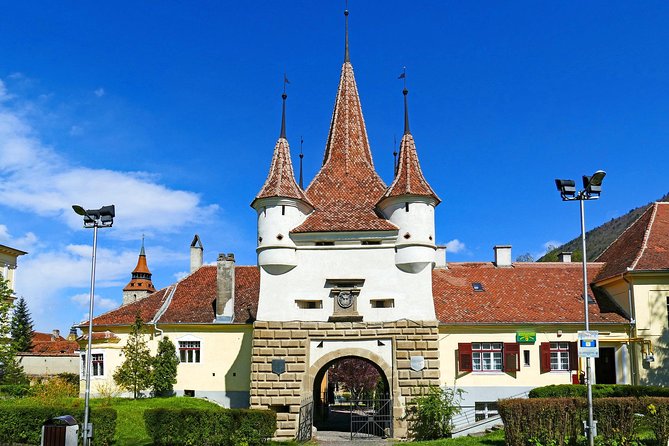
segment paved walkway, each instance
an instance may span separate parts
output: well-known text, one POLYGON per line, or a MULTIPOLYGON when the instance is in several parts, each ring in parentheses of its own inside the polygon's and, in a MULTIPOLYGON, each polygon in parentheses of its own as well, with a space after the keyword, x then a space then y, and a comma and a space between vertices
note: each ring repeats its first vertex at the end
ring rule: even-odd
POLYGON ((388 445, 394 443, 391 441, 377 437, 365 438, 356 438, 352 440, 349 432, 327 431, 317 431, 314 436, 314 440, 319 444, 327 446, 367 446, 388 445))

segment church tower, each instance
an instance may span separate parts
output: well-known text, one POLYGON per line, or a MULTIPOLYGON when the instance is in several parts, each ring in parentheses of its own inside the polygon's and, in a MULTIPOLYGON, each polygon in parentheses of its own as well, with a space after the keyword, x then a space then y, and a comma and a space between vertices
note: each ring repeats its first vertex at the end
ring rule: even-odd
POLYGON ((441 202, 424 177, 419 162, 413 137, 410 131, 407 100, 408 90, 404 87, 404 133, 400 144, 399 161, 394 181, 384 194, 378 205, 379 210, 393 223, 399 227, 398 236, 395 243, 396 250, 395 261, 396 266, 406 272, 415 273, 423 270, 426 266, 434 264, 436 251, 434 209, 441 202))
POLYGON ((282 96, 282 115, 280 135, 276 143, 268 175, 263 187, 250 205, 257 211, 257 245, 258 265, 269 274, 282 274, 294 268, 297 264, 296 247, 290 235, 290 230, 302 223, 313 208, 302 189, 296 184, 290 153, 289 143, 286 137, 286 100, 287 96, 284 89, 282 96))
POLYGON ((132 272, 131 276, 131 280, 123 289, 123 306, 144 298, 156 291, 151 279, 152 275, 147 264, 144 243, 144 238, 142 238, 142 244, 136 267, 132 272))

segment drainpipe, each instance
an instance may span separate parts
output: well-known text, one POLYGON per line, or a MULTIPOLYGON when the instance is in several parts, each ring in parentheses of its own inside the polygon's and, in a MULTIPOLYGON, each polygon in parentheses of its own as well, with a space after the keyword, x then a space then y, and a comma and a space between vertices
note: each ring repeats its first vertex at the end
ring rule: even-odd
POLYGON ((627 275, 630 271, 630 268, 627 268, 627 271, 621 275, 622 279, 628 284, 628 305, 630 316, 629 336, 630 340, 629 345, 630 349, 630 363, 632 378, 632 385, 638 385, 638 368, 636 348, 632 345, 631 339, 637 337, 636 328, 636 317, 634 292, 632 283, 628 280, 627 275))

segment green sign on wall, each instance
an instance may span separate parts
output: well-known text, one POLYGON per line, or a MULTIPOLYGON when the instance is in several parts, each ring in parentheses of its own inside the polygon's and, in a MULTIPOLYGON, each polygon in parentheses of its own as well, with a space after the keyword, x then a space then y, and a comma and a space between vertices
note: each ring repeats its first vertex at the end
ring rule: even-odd
POLYGON ((521 343, 527 343, 532 344, 536 342, 536 332, 524 331, 518 331, 520 332, 516 332, 516 342, 521 343))

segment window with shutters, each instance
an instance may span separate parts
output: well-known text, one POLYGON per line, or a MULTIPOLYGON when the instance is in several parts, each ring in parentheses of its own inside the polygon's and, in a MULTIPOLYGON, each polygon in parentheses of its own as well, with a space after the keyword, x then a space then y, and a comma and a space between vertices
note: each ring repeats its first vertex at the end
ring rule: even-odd
MULTIPOLYGON (((92 353, 91 358, 91 377, 96 378, 100 378, 105 376, 104 371, 104 353, 92 353)), ((86 364, 86 355, 82 353, 81 358, 82 367, 81 365, 81 372, 82 376, 85 376, 86 364)))
POLYGON ((484 342, 476 343, 458 343, 458 349, 459 363, 458 368, 460 372, 515 372, 520 370, 520 347, 518 343, 484 342))
POLYGON ((558 371, 566 371, 570 370, 569 363, 569 342, 550 342, 550 358, 551 370, 558 371))
POLYGON ((576 342, 545 342, 540 344, 540 359, 541 373, 545 373, 554 371, 558 372, 565 371, 574 371, 578 369, 578 351, 576 342))

